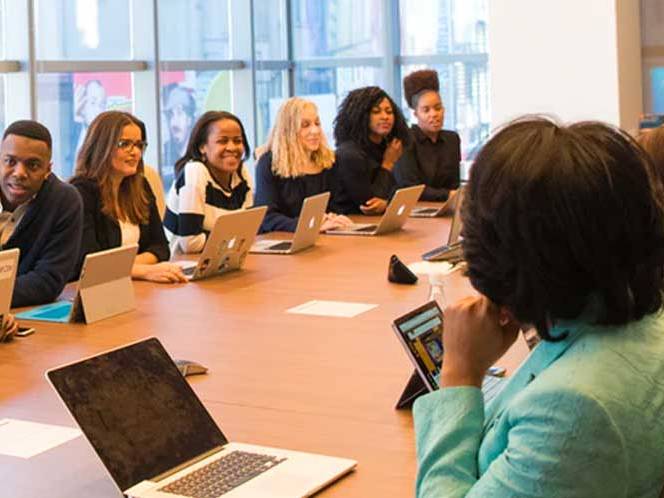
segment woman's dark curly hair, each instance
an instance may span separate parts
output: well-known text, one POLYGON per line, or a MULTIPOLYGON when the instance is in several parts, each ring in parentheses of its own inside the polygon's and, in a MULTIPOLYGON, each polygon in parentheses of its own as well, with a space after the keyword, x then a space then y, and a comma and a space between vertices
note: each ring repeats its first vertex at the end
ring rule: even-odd
POLYGON ((406 121, 400 109, 385 91, 375 86, 358 88, 350 92, 339 106, 337 115, 334 122, 334 137, 337 146, 345 141, 354 141, 363 148, 370 147, 369 130, 369 121, 372 108, 378 105, 383 99, 387 99, 391 105, 394 113, 394 125, 387 139, 399 138, 405 146, 409 141, 409 134, 406 121))
POLYGON ((664 212, 662 204, 662 185, 651 161, 637 143, 623 131, 595 122, 584 122, 567 126, 559 125, 547 118, 525 117, 510 124, 497 133, 481 150, 473 166, 462 209, 464 250, 472 285, 492 301, 511 310, 520 322, 534 324, 543 340, 560 340, 565 336, 551 337, 549 329, 557 320, 578 318, 591 301, 599 300, 599 315, 592 318, 599 324, 617 325, 636 320, 661 309, 664 286, 664 212))

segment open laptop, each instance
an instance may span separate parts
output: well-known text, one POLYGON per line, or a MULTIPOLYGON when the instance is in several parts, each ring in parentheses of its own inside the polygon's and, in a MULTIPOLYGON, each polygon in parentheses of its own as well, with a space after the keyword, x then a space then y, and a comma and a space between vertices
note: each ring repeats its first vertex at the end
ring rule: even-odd
POLYGON ((185 275, 190 280, 198 280, 240 269, 252 244, 267 209, 266 205, 250 209, 233 211, 219 216, 207 239, 206 243, 197 261, 179 261, 185 275))
POLYGON ((403 188, 396 191, 386 210, 378 224, 371 224, 365 223, 330 229, 326 231, 327 234, 346 235, 378 235, 398 230, 403 226, 424 189, 424 184, 411 187, 403 188))
POLYGON ((0 251, 0 325, 2 322, 2 318, 10 311, 17 270, 20 252, 18 248, 0 251))
POLYGON ((47 371, 46 376, 83 432, 122 493, 133 498, 171 498, 184 497, 207 498, 289 498, 309 496, 355 468, 357 462, 346 459, 239 443, 229 443, 192 389, 182 376, 160 342, 154 337, 47 371))
POLYGON ((319 231, 322 224, 330 196, 329 191, 308 197, 304 200, 294 235, 292 240, 262 240, 255 242, 251 248, 250 252, 254 253, 273 254, 292 254, 308 248, 314 245, 319 235, 319 231))
POLYGON ((463 260, 463 255, 460 237, 462 228, 461 209, 465 193, 465 187, 461 187, 457 192, 456 199, 456 203, 449 234, 447 244, 436 248, 427 252, 422 255, 422 259, 429 261, 448 261, 453 264, 463 260))
POLYGON ((458 196, 458 190, 452 194, 440 206, 414 207, 411 211, 410 216, 413 217, 428 218, 441 217, 448 213, 456 208, 458 196))
POLYGON ((59 301, 43 306, 39 306, 17 314, 16 317, 22 319, 64 323, 69 322, 81 322, 90 323, 135 309, 135 303, 133 286, 131 280, 131 271, 138 248, 137 244, 133 244, 88 254, 85 258, 81 271, 76 294, 73 301, 59 301))
MULTIPOLYGON (((393 323, 393 329, 414 366, 415 371, 397 404, 397 408, 409 407, 418 396, 438 389, 444 353, 442 340, 444 315, 434 300, 396 319, 393 323)), ((505 384, 505 380, 496 376, 486 375, 482 386, 485 402, 490 401, 501 391, 505 384)))

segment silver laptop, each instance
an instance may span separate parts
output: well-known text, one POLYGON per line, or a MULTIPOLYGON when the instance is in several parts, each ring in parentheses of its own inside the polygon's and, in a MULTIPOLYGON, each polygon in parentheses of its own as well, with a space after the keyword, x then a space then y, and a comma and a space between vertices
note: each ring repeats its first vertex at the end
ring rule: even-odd
POLYGON ((387 207, 385 212, 378 224, 355 224, 345 227, 331 229, 326 231, 327 234, 348 235, 378 235, 398 230, 403 226, 424 189, 424 185, 418 185, 412 187, 404 188, 397 190, 387 207))
MULTIPOLYGON (((400 408, 411 402, 419 395, 439 389, 444 352, 442 339, 444 323, 443 314, 435 301, 431 301, 394 320, 393 329, 406 352, 416 371, 405 391, 397 407, 400 408)), ((505 379, 490 375, 486 375, 482 386, 485 402, 491 401, 505 386, 505 379)))
POLYGON ((437 207, 432 206, 420 207, 414 207, 411 211, 410 216, 413 217, 428 218, 441 217, 448 213, 456 208, 458 195, 458 189, 454 194, 450 195, 447 200, 443 202, 443 204, 437 207))
POLYGON ((298 221, 297 227, 292 240, 261 240, 254 243, 250 252, 255 253, 278 254, 291 254, 305 249, 314 245, 319 235, 319 231, 322 224, 330 196, 330 192, 325 192, 320 194, 308 197, 304 200, 298 221))
POLYGON ((454 263, 464 260, 460 238, 462 227, 461 209, 465 193, 465 186, 459 189, 456 196, 457 200, 448 238, 447 244, 435 248, 422 254, 422 258, 427 261, 447 261, 454 263))
POLYGON ((135 244, 87 254, 83 263, 75 297, 73 301, 60 301, 31 309, 17 314, 16 317, 22 319, 64 323, 69 322, 81 322, 90 323, 135 309, 134 289, 131 280, 131 271, 138 248, 135 244))
POLYGON ((2 321, 2 317, 10 311, 12 300, 20 252, 18 248, 0 251, 0 324, 2 321))
POLYGON ((219 216, 197 261, 179 261, 185 275, 190 280, 198 280, 240 269, 252 244, 267 209, 264 205, 252 209, 232 211, 219 216))
POLYGON ((83 432, 122 493, 133 498, 176 498, 180 497, 213 498, 289 498, 309 496, 353 469, 357 464, 353 460, 238 443, 229 442, 177 368, 159 341, 154 337, 51 370, 46 373, 48 379, 83 432))

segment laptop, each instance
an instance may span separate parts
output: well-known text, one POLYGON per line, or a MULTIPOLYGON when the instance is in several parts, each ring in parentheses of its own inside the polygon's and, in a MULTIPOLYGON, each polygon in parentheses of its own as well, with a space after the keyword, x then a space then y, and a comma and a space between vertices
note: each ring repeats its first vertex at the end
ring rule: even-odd
POLYGON ((85 258, 81 271, 76 294, 73 301, 59 301, 46 305, 36 307, 16 315, 20 319, 63 323, 72 322, 84 322, 88 324, 135 309, 134 289, 131 280, 131 271, 138 248, 137 244, 133 244, 88 254, 85 258))
POLYGON ((355 468, 357 462, 346 459, 239 443, 230 443, 214 421, 156 337, 145 340, 50 370, 45 375, 83 432, 121 492, 132 498, 175 498, 182 497, 211 498, 289 498, 309 496, 355 468))
POLYGON ((178 261, 185 275, 190 281, 198 280, 240 269, 252 244, 267 209, 266 205, 250 209, 233 211, 219 216, 207 239, 206 243, 197 261, 178 261))
POLYGON ((262 240, 255 242, 251 248, 250 252, 254 253, 269 254, 292 254, 308 248, 314 245, 319 235, 319 231, 322 224, 330 196, 329 191, 308 197, 304 200, 298 221, 297 227, 292 240, 262 240))
MULTIPOLYGON (((439 384, 444 352, 442 338, 444 317, 442 312, 435 301, 431 301, 404 315, 393 321, 393 329, 415 368, 415 371, 397 404, 397 408, 403 408, 411 405, 418 396, 439 389, 439 384)), ((486 374, 482 388, 486 404, 502 390, 506 383, 505 379, 486 374)))
POLYGON ((0 325, 5 314, 9 313, 11 306, 19 258, 20 252, 18 248, 11 249, 0 251, 0 325))
POLYGON ((438 247, 423 254, 422 257, 425 261, 448 261, 453 264, 457 263, 463 260, 463 255, 460 237, 462 228, 461 209, 465 193, 465 187, 461 187, 457 192, 454 214, 452 220, 449 234, 447 244, 438 247))
POLYGON ((456 208, 458 196, 456 191, 454 194, 450 195, 446 201, 445 201, 438 207, 429 206, 425 207, 416 207, 411 210, 410 216, 413 217, 427 218, 442 217, 451 210, 456 208))
POLYGON ((378 224, 354 224, 349 226, 330 229, 326 231, 327 234, 344 235, 378 235, 395 231, 401 229, 424 189, 424 184, 411 187, 403 188, 396 191, 385 212, 378 224))

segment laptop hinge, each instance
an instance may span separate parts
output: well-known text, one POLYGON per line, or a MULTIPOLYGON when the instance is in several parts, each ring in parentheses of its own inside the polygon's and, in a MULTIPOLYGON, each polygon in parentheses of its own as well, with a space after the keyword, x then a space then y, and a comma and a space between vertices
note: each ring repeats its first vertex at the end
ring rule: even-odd
POLYGON ((222 446, 218 446, 206 452, 165 472, 154 477, 155 478, 148 479, 153 482, 159 482, 162 480, 167 478, 183 469, 195 464, 224 449, 222 446))

